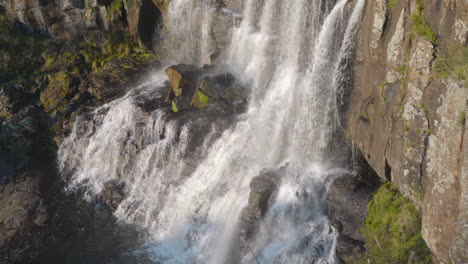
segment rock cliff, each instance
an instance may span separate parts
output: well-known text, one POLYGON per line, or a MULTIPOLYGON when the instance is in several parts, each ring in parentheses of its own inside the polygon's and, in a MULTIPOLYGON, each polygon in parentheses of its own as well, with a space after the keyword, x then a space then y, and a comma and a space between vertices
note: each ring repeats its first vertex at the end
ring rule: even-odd
POLYGON ((468 150, 466 114, 468 110, 467 67, 468 55, 467 49, 468 33, 468 2, 461 0, 444 1, 432 0, 378 0, 367 2, 358 41, 358 51, 356 55, 354 89, 351 94, 350 107, 348 114, 347 132, 380 177, 395 184, 402 193, 417 205, 422 215, 422 235, 439 263, 468 263, 468 188, 468 170, 466 156, 468 150))
MULTIPOLYGON (((123 92, 122 84, 144 64, 147 68, 146 51, 153 49, 153 41, 168 20, 169 0, 0 0, 0 9, 5 10, 11 20, 19 21, 27 36, 32 32, 46 33, 54 44, 30 41, 38 51, 24 51, 32 58, 21 62, 21 67, 30 63, 33 74, 26 73, 31 80, 10 80, 2 74, 13 69, 9 60, 0 76, 0 202, 8 205, 0 207, 0 255, 7 255, 0 263, 24 262, 39 256, 56 245, 41 245, 46 240, 64 241, 79 236, 105 236, 116 233, 114 225, 98 234, 93 230, 80 233, 81 228, 102 228, 113 221, 109 212, 99 213, 88 205, 79 204, 73 196, 43 194, 62 190, 62 183, 51 183, 58 180, 51 155, 62 134, 72 127, 74 116, 88 106, 95 106, 123 92), (117 40, 107 41, 102 32, 119 32, 117 40), (83 220, 77 221, 72 219, 78 211, 84 212, 83 220), (63 44, 69 40, 86 46, 63 44), (109 82, 118 89, 110 91, 109 82), (45 169, 40 162, 48 163, 45 169)), ((464 0, 367 0, 360 32, 354 70, 354 84, 350 94, 345 135, 352 140, 370 165, 384 181, 392 182, 402 194, 412 201, 422 217, 422 235, 438 263, 468 263, 468 124, 466 118, 468 110, 468 2, 464 0)), ((340 233, 362 249, 363 234, 356 232, 366 219, 368 197, 378 187, 371 183, 346 177, 337 180, 330 188, 328 199, 328 215, 342 225, 340 233)), ((213 16, 213 29, 210 35, 216 52, 226 47, 231 27, 242 19, 236 12, 242 9, 242 0, 217 0, 213 16)), ((203 80, 203 87, 196 81, 186 101, 187 108, 205 108, 208 99, 228 99, 245 103, 243 90, 238 91, 226 85, 235 96, 218 96, 215 89, 224 75, 203 80)), ((104 203, 115 209, 122 196, 119 186, 111 186, 102 193, 104 203)), ((169 104, 165 106, 168 112, 183 110, 174 94, 172 110, 169 104)), ((192 120, 196 114, 180 111, 179 115, 192 120)), ((352 248, 343 250, 346 257, 352 254, 352 248)), ((63 249, 68 250, 75 245, 64 245, 63 249)), ((100 244, 96 237, 90 244, 100 244)), ((154 101, 144 105, 154 107, 154 101)), ((106 251, 115 246, 111 242, 106 251)), ((7 49, 17 49, 13 44, 7 49)))
POLYGON ((89 0, 84 1, 78 0, 2 0, 0 4, 10 16, 33 30, 44 32, 49 34, 55 38, 72 40, 84 37, 94 32, 118 30, 123 30, 138 38, 143 44, 151 48, 153 35, 157 32, 157 27, 162 19, 162 15, 160 11, 151 0, 145 0, 141 1, 137 0, 124 1, 120 0, 89 0))

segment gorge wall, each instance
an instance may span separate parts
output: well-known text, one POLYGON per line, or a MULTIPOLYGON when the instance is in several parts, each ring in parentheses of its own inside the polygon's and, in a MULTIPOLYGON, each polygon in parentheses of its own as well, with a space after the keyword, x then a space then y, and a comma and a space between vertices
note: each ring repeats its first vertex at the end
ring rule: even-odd
MULTIPOLYGON (((468 263, 468 145, 467 136, 468 88, 467 70, 468 50, 468 2, 464 0, 367 0, 365 6, 358 38, 354 70, 353 88, 349 92, 349 108, 346 115, 345 136, 355 144, 370 165, 384 181, 390 181, 416 205, 422 217, 422 235, 435 257, 435 261, 443 264, 468 263)), ((57 148, 43 144, 59 144, 72 127, 75 116, 122 94, 123 90, 108 92, 108 83, 123 83, 140 68, 131 63, 125 57, 112 60, 100 71, 75 74, 54 84, 51 77, 45 85, 25 86, 36 95, 19 110, 7 107, 19 97, 3 96, 18 87, 0 86, 0 117, 2 133, 16 133, 30 141, 26 157, 14 162, 14 167, 7 165, 8 173, 0 176, 0 201, 5 205, 0 211, 0 254, 9 255, 5 263, 16 263, 39 256, 42 242, 52 239, 62 241, 81 234, 79 229, 98 219, 102 224, 91 224, 100 227, 114 221, 107 211, 100 215, 84 205, 69 207, 77 202, 74 198, 43 194, 60 192, 64 185, 50 182, 59 181, 49 149, 57 148), (41 98, 54 98, 58 103, 49 104, 41 102, 41 98), (65 95, 62 90, 70 86, 71 94, 65 95), (26 166, 30 159, 35 160, 39 156, 44 157, 26 166), (75 223, 72 217, 84 219, 75 223), (64 231, 64 236, 56 235, 64 231)), ((101 32, 123 31, 133 37, 144 51, 178 53, 177 51, 158 50, 153 41, 170 21, 169 0, 0 0, 0 4, 11 18, 25 25, 27 29, 48 34, 58 41, 79 42, 101 32)), ((212 55, 226 48, 230 38, 228 29, 241 22, 242 0, 217 0, 212 16, 213 27, 205 55, 212 55)), ((336 192, 344 208, 351 196, 360 202, 366 199, 370 190, 354 193, 356 183, 347 179, 343 181, 336 192)), ((356 223, 363 221, 366 209, 360 203, 358 220, 344 227, 358 233, 356 223)), ((67 59, 54 59, 54 63, 63 72, 71 71, 67 59)), ((54 49, 45 53, 61 58, 67 49, 54 49)), ((216 60, 216 56, 210 57, 209 61, 192 61, 188 63, 201 64, 216 60)), ((105 236, 115 232, 112 224, 109 232, 103 231, 98 235, 105 236)), ((361 234, 353 234, 352 239, 361 239, 361 234)), ((11 157, 8 152, 5 156, 1 148, 0 157, 11 157)), ((72 63, 77 65, 86 59, 82 58, 72 63)), ((162 105, 162 99, 158 97, 157 103, 162 105)), ((190 120, 198 120, 191 113, 190 120)), ((50 76, 62 76, 55 72, 50 76)), ((341 221, 354 217, 346 216, 341 221)), ((167 115, 172 114, 169 106, 167 115)), ((189 42, 183 42, 191 49, 189 42)))
POLYGON ((367 1, 359 37, 358 50, 356 55, 354 89, 351 96, 347 127, 348 135, 358 147, 371 165, 384 180, 393 182, 403 194, 414 202, 422 212, 422 233, 425 240, 440 263, 468 263, 468 162, 466 158, 468 150, 466 114, 468 110, 468 94, 466 74, 468 30, 468 2, 463 0, 456 1, 422 0, 414 1, 394 0, 367 1))

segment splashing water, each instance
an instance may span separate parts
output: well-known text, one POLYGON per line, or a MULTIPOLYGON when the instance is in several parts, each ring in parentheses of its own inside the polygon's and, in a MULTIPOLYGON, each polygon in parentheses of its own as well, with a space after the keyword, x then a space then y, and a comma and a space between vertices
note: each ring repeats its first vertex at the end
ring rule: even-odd
MULTIPOLYGON (((236 125, 223 132, 214 124, 208 128, 205 144, 194 153, 189 140, 196 129, 196 120, 181 123, 171 118, 171 114, 161 110, 145 113, 137 105, 138 98, 143 97, 163 100, 163 73, 159 72, 126 95, 95 110, 91 115, 91 123, 77 118, 73 131, 60 148, 59 158, 63 174, 69 176, 70 189, 84 188, 88 198, 102 191, 106 182, 118 180, 126 184, 126 197, 114 213, 119 219, 145 228, 150 234, 147 246, 139 251, 149 255, 158 263, 335 263, 335 233, 323 211, 322 201, 327 179, 341 172, 339 148, 334 147, 335 134, 340 125, 339 110, 343 95, 350 82, 349 71, 354 52, 354 41, 365 0, 347 1, 298 0, 292 1, 268 0, 246 0, 244 4, 243 19, 239 27, 233 29, 231 45, 223 55, 224 62, 242 70, 238 73, 252 88, 249 109, 239 119, 236 125), (256 235, 250 243, 248 252, 235 253, 240 215, 249 198, 251 180, 264 168, 277 168, 286 165, 276 199, 262 222, 256 235)), ((169 15, 168 38, 178 43, 179 56, 171 58, 179 62, 201 63, 202 58, 211 52, 210 35, 214 3, 210 1, 171 0, 169 15)))

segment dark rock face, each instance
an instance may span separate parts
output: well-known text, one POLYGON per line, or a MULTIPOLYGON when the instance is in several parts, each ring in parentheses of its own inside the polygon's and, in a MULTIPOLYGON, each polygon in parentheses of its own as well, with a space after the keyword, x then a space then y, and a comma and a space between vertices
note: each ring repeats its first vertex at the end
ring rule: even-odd
POLYGON ((326 212, 330 220, 332 225, 338 232, 336 253, 340 261, 364 252, 365 250, 364 245, 365 237, 360 233, 360 229, 364 226, 367 215, 367 206, 372 198, 372 194, 378 189, 382 182, 377 175, 361 155, 356 155, 355 165, 356 174, 351 174, 345 173, 341 175, 336 175, 329 180, 325 201, 326 212))
POLYGON ((254 236, 261 221, 263 219, 274 200, 280 183, 280 175, 277 171, 269 170, 262 170, 259 175, 253 178, 250 184, 250 188, 251 190, 247 207, 241 212, 240 229, 241 243, 247 242, 254 236))
POLYGON ((116 182, 110 182, 106 183, 100 197, 103 203, 113 210, 117 209, 118 205, 123 201, 124 197, 124 187, 123 185, 116 182))
POLYGON ((376 191, 379 185, 378 182, 378 178, 374 179, 376 182, 371 183, 362 182, 353 175, 342 175, 335 179, 329 185, 326 201, 327 209, 327 215, 335 221, 338 221, 342 223, 342 233, 356 240, 363 240, 362 234, 359 231, 363 224, 367 215, 367 205, 371 198, 372 193, 376 191))
POLYGON ((30 232, 36 232, 37 226, 43 226, 47 221, 49 217, 45 203, 37 193, 38 183, 35 178, 23 175, 15 181, 0 187, 0 202, 2 205, 0 209, 0 221, 2 225, 9 228, 0 228, 0 256, 4 256, 5 259, 0 258, 0 262, 8 260, 13 261, 19 261, 23 260, 24 256, 29 255, 32 257, 37 257, 37 242, 35 237, 38 234, 32 235, 27 234, 30 232))

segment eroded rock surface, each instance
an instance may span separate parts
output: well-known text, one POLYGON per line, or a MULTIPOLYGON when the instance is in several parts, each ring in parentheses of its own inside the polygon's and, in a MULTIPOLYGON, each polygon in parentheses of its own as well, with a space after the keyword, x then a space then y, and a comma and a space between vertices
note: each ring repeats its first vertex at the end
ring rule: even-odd
POLYGON ((446 56, 453 47, 466 48, 466 27, 468 3, 462 0, 445 1, 427 0, 422 2, 423 6, 417 1, 394 1, 391 7, 382 7, 383 1, 367 1, 365 13, 359 35, 357 62, 355 68, 354 90, 351 97, 349 117, 347 128, 352 138, 371 165, 382 178, 395 184, 403 194, 416 204, 422 213, 422 235, 438 261, 442 263, 464 263, 468 254, 468 242, 465 230, 468 223, 465 200, 466 184, 466 119, 456 117, 466 115, 468 90, 462 82, 441 77, 434 68, 437 58, 446 56), (365 25, 374 25, 371 29, 365 25))

